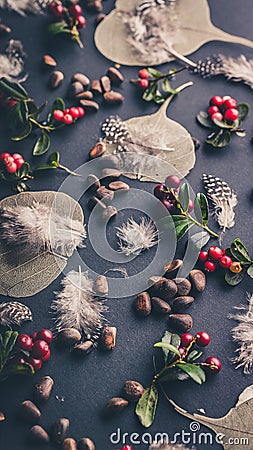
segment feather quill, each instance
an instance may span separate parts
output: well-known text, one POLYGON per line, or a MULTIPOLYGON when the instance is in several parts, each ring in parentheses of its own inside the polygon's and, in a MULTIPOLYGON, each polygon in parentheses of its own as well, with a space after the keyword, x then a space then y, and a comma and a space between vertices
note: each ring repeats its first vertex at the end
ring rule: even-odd
POLYGON ((49 206, 34 202, 32 206, 24 206, 6 207, 0 210, 0 231, 1 239, 6 245, 16 249, 17 253, 21 260, 35 256, 47 250, 64 257, 71 256, 76 248, 83 246, 83 240, 86 236, 86 232, 82 223, 67 216, 63 217, 53 210, 49 206))
POLYGON ((24 60, 25 54, 23 50, 23 47, 21 42, 17 40, 11 40, 4 53, 0 53, 0 78, 5 77, 13 81, 23 82, 27 78, 27 74, 24 73, 24 60))
POLYGON ((24 14, 29 13, 37 14, 41 12, 45 9, 46 9, 49 4, 51 0, 0 0, 0 8, 4 9, 8 9, 16 12, 22 15, 26 15, 24 14))
POLYGON ((28 321, 32 321, 32 313, 30 309, 25 305, 19 302, 17 302, 13 301, 13 302, 4 303, 0 304, 0 325, 9 327, 12 325, 16 325, 20 326, 23 322, 28 321))
POLYGON ((55 319, 56 329, 59 331, 65 328, 74 328, 85 334, 93 339, 97 338, 105 320, 103 313, 107 308, 104 304, 104 300, 95 296, 92 290, 93 281, 87 277, 87 272, 81 272, 80 267, 78 272, 73 270, 69 272, 65 278, 61 281, 62 290, 56 294, 56 299, 53 301, 51 306, 52 310, 56 312, 57 316, 55 319))
POLYGON ((235 351, 239 354, 231 360, 236 364, 236 368, 242 367, 245 374, 248 374, 252 372, 253 364, 253 294, 247 294, 248 301, 248 305, 243 305, 233 308, 241 311, 241 313, 229 315, 229 318, 237 321, 238 323, 231 331, 233 340, 239 346, 235 351))
POLYGON ((205 188, 207 192, 207 195, 213 204, 214 208, 214 216, 219 225, 222 229, 221 237, 226 230, 232 228, 235 223, 235 214, 234 209, 237 204, 237 197, 235 193, 228 185, 228 184, 219 178, 212 175, 203 174, 203 179, 205 188))

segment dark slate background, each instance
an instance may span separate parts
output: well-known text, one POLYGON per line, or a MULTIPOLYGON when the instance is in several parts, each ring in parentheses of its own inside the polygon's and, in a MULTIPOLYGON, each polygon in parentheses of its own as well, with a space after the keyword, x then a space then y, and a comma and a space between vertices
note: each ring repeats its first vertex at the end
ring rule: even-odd
MULTIPOLYGON (((15 417, 18 405, 22 400, 30 398, 33 385, 42 375, 50 374, 55 379, 55 388, 51 399, 43 408, 42 426, 48 427, 57 417, 68 417, 71 422, 70 435, 77 439, 88 435, 95 441, 97 450, 110 450, 124 446, 110 444, 109 435, 120 427, 123 433, 146 432, 139 424, 131 407, 113 420, 105 420, 100 413, 106 401, 113 396, 119 395, 125 380, 135 379, 147 385, 152 377, 152 344, 160 338, 166 327, 166 320, 151 316, 145 320, 137 320, 131 309, 131 298, 117 300, 108 300, 109 310, 107 316, 109 321, 118 328, 117 346, 114 352, 106 354, 95 351, 84 360, 75 360, 69 351, 61 352, 53 346, 52 358, 33 379, 13 379, 0 385, 0 410, 4 410, 7 420, 0 426, 0 448, 6 450, 24 450, 31 448, 25 438, 28 427, 19 423, 15 417), (55 395, 66 397, 64 402, 56 401, 55 395)), ((201 387, 191 382, 170 387, 170 395, 180 405, 191 412, 203 407, 208 415, 216 417, 224 415, 235 403, 242 390, 251 383, 251 376, 243 376, 241 370, 236 371, 230 360, 234 355, 235 347, 231 340, 230 330, 235 323, 227 318, 235 306, 246 302, 245 292, 251 290, 250 282, 246 281, 234 289, 227 287, 220 276, 214 274, 209 276, 207 289, 191 308, 194 321, 193 333, 205 329, 211 334, 212 342, 204 354, 216 354, 223 362, 223 371, 201 387)), ((88 16, 87 28, 81 33, 86 47, 82 51, 74 44, 63 38, 48 39, 46 32, 47 16, 23 18, 12 13, 2 12, 0 18, 12 28, 11 38, 21 39, 27 54, 26 68, 30 74, 25 86, 38 104, 48 100, 53 101, 56 96, 65 96, 69 81, 73 73, 77 71, 86 73, 90 78, 98 78, 105 73, 110 64, 96 49, 93 42, 94 16, 88 16), (62 86, 54 93, 47 86, 49 74, 41 69, 41 60, 44 53, 49 53, 57 59, 57 69, 64 71, 65 80, 62 86)), ((247 137, 243 139, 234 136, 228 148, 215 150, 203 144, 197 153, 196 166, 187 178, 195 192, 201 189, 201 177, 203 172, 212 173, 225 179, 237 191, 239 202, 236 212, 236 226, 225 236, 224 245, 239 236, 252 249, 252 236, 251 221, 253 205, 251 201, 253 152, 250 140, 253 130, 251 113, 245 124, 247 137)), ((72 127, 63 130, 52 137, 52 151, 59 150, 62 156, 62 162, 74 169, 85 162, 89 151, 100 135, 100 124, 111 113, 118 114, 124 119, 153 112, 158 107, 140 101, 138 92, 128 81, 138 73, 136 68, 122 67, 125 81, 121 88, 127 100, 120 106, 112 107, 103 106, 97 114, 89 115, 72 127)), ((195 116, 199 110, 205 108, 210 97, 216 94, 234 96, 238 102, 248 101, 253 108, 252 90, 246 86, 226 81, 222 76, 208 81, 184 72, 174 81, 174 87, 188 80, 194 81, 193 87, 185 91, 173 101, 169 108, 170 117, 182 123, 192 135, 204 142, 207 132, 196 123, 195 116)), ((212 19, 215 25, 229 32, 253 39, 252 19, 253 13, 251 0, 236 1, 212 0, 210 4, 212 19)), ((29 333, 44 327, 52 327, 49 305, 53 298, 53 292, 60 289, 61 276, 51 286, 33 297, 24 299, 24 303, 31 307, 34 317, 33 323, 23 326, 21 331, 29 333)), ((177 414, 161 394, 155 421, 149 433, 166 432, 173 436, 174 432, 189 431, 189 420, 177 414)), ((252 49, 238 45, 212 41, 190 56, 194 61, 217 52, 238 57, 242 52, 250 59, 253 53, 252 49)), ((28 139, 20 143, 11 142, 1 120, 0 129, 0 151, 22 152, 27 160, 37 164, 31 156, 33 140, 28 139)), ((32 183, 35 190, 58 189, 65 177, 64 173, 54 171, 32 183)), ((87 249, 81 253, 85 261, 102 274, 105 270, 100 258, 96 257, 87 242, 87 249)), ((140 256, 132 265, 131 270, 134 274, 142 270, 153 253, 140 256)), ((131 186, 152 191, 153 185, 131 182, 131 186)), ((199 449, 220 449, 219 444, 199 445, 199 449)), ((105 12, 109 12, 115 2, 108 0, 105 4, 105 12)), ((1 199, 12 193, 1 186, 1 199)), ((117 224, 130 214, 126 211, 116 220, 117 224)), ((162 66, 162 70, 180 66, 175 63, 162 66)), ((8 39, 1 39, 0 48, 3 52, 8 39)), ((134 448, 146 449, 147 445, 142 444, 134 448)), ((112 226, 108 232, 112 237, 114 233, 112 226)), ((81 205, 85 207, 85 198, 81 198, 81 205)), ((178 255, 182 255, 183 249, 179 246, 178 255)), ((46 161, 46 156, 40 158, 40 162, 46 161)))

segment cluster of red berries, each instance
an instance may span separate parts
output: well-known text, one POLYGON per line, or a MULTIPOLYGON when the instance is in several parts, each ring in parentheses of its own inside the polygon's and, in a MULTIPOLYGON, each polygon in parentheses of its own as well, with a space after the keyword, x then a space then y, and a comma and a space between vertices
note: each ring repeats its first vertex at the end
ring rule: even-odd
MULTIPOLYGON (((133 450, 133 447, 130 445, 124 445, 124 448, 123 446, 121 450, 129 450, 133 450)), ((117 449, 114 450, 120 450, 118 447, 117 449)))
POLYGON ((0 155, 0 160, 5 170, 9 173, 14 173, 23 165, 24 161, 23 156, 17 153, 16 153, 12 155, 9 153, 5 152, 0 155))
MULTIPOLYGON (((208 333, 204 331, 200 331, 194 336, 189 333, 185 333, 181 335, 181 343, 179 349, 180 354, 182 359, 188 354, 189 348, 191 349, 195 343, 199 347, 206 347, 210 342, 210 337, 208 333)), ((218 358, 214 356, 209 356, 201 365, 209 371, 213 373, 219 373, 222 368, 222 363, 218 358)))
POLYGON ((233 122, 238 119, 239 115, 239 111, 237 109, 237 101, 229 96, 219 97, 221 96, 214 96, 210 99, 209 103, 210 105, 208 109, 208 113, 212 121, 217 120, 222 121, 224 120, 228 122, 233 122))
POLYGON ((211 246, 208 251, 201 251, 199 254, 199 261, 203 263, 206 271, 209 272, 213 272, 217 269, 217 264, 224 269, 228 269, 234 273, 238 273, 242 270, 241 266, 239 262, 233 262, 232 258, 228 255, 226 255, 226 249, 222 249, 216 246, 211 246))
POLYGON ((57 0, 56 1, 52 1, 49 5, 49 11, 53 17, 57 20, 61 21, 64 17, 65 16, 66 17, 70 16, 71 19, 75 21, 77 28, 84 28, 86 24, 86 20, 84 16, 83 17, 83 12, 81 6, 78 4, 71 4, 68 8, 63 5, 61 1, 57 0))
POLYGON ((85 115, 85 111, 84 108, 80 107, 73 107, 69 108, 64 110, 64 111, 56 109, 53 113, 53 116, 56 122, 62 122, 67 125, 71 124, 79 118, 83 117, 85 115))
POLYGON ((149 73, 147 69, 145 68, 144 68, 140 70, 138 74, 139 77, 138 82, 138 86, 143 89, 147 89, 149 85, 149 73))
POLYGON ((21 364, 26 362, 30 364, 34 369, 36 371, 40 370, 44 362, 48 360, 51 354, 50 349, 50 345, 53 340, 53 335, 51 331, 47 329, 43 329, 34 333, 30 336, 26 334, 19 334, 16 341, 16 347, 25 353, 16 356, 16 362, 21 364), (27 353, 30 356, 26 357, 27 353))
MULTIPOLYGON (((175 199, 171 192, 169 191, 172 189, 176 195, 178 193, 181 182, 179 177, 175 175, 171 175, 166 178, 165 183, 166 184, 158 184, 154 189, 154 193, 155 197, 159 199, 161 202, 167 209, 170 213, 175 213, 176 211, 176 204, 175 199)), ((194 207, 194 203, 190 198, 188 208, 188 212, 192 211, 194 207)))

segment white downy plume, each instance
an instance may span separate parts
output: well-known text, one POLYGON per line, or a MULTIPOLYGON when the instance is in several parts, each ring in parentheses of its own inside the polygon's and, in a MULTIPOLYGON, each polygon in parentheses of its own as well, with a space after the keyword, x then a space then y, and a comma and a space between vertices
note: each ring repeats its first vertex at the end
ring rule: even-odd
POLYGON ((1 303, 0 306, 0 325, 10 327, 13 325, 18 325, 18 326, 22 325, 23 322, 28 321, 32 321, 32 313, 30 309, 30 308, 23 304, 22 303, 13 301, 14 302, 1 303))
POLYGON ((219 178, 212 175, 203 174, 203 179, 208 198, 210 199, 213 204, 214 208, 214 216, 218 223, 222 229, 222 234, 228 229, 233 227, 235 223, 235 214, 234 209, 237 204, 237 197, 235 193, 228 185, 228 184, 219 178))
POLYGON ((10 40, 9 44, 6 49, 4 53, 0 53, 0 78, 5 77, 13 81, 21 82, 25 80, 27 76, 24 72, 24 60, 25 54, 23 50, 23 47, 21 42, 17 40, 10 40))
POLYGON ((62 290, 56 294, 56 298, 52 303, 51 308, 56 312, 57 316, 55 320, 57 330, 59 331, 65 328, 74 328, 85 334, 87 338, 90 335, 92 339, 97 338, 102 327, 105 321, 103 313, 107 308, 104 304, 104 300, 95 296, 92 290, 93 281, 87 277, 87 272, 82 273, 80 267, 78 271, 71 270, 61 282, 62 290))
POLYGON ((45 251, 50 251, 64 257, 71 256, 77 247, 83 247, 83 240, 86 236, 86 232, 82 223, 76 220, 72 220, 69 216, 62 217, 49 206, 34 202, 33 206, 24 206, 6 207, 0 210, 0 224, 1 240, 10 246, 16 249, 21 259, 28 257, 35 256, 45 251))
MULTIPOLYGON (((154 443, 150 445, 148 450, 190 450, 189 448, 184 446, 185 445, 177 444, 167 444, 162 442, 158 443, 154 443)), ((191 446, 191 450, 194 450, 193 446, 192 448, 191 446)))
POLYGON ((142 217, 139 224, 132 217, 125 223, 120 227, 115 228, 118 230, 116 234, 119 239, 118 246, 119 244, 119 252, 123 253, 127 256, 134 254, 138 255, 143 251, 157 245, 158 241, 158 233, 156 229, 152 220, 142 217))
POLYGON ((0 0, 0 8, 5 9, 5 8, 16 12, 22 15, 24 15, 27 13, 31 13, 36 14, 42 12, 49 4, 51 0, 0 0))
POLYGON ((253 294, 247 294, 248 301, 248 305, 243 305, 234 308, 241 311, 241 313, 228 315, 230 316, 228 317, 235 320, 239 323, 232 329, 232 337, 238 346, 236 350, 237 356, 231 360, 236 364, 236 368, 242 367, 245 374, 252 373, 253 363, 253 294))

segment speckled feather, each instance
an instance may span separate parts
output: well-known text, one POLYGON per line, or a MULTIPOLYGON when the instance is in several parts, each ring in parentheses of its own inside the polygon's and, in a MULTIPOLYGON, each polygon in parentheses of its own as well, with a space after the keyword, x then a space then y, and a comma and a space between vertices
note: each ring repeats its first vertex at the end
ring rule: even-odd
POLYGON ((20 326, 23 322, 28 321, 32 321, 32 313, 30 309, 25 305, 19 302, 12 301, 14 302, 9 302, 0 304, 0 325, 4 326, 11 327, 11 325, 16 325, 20 326))

